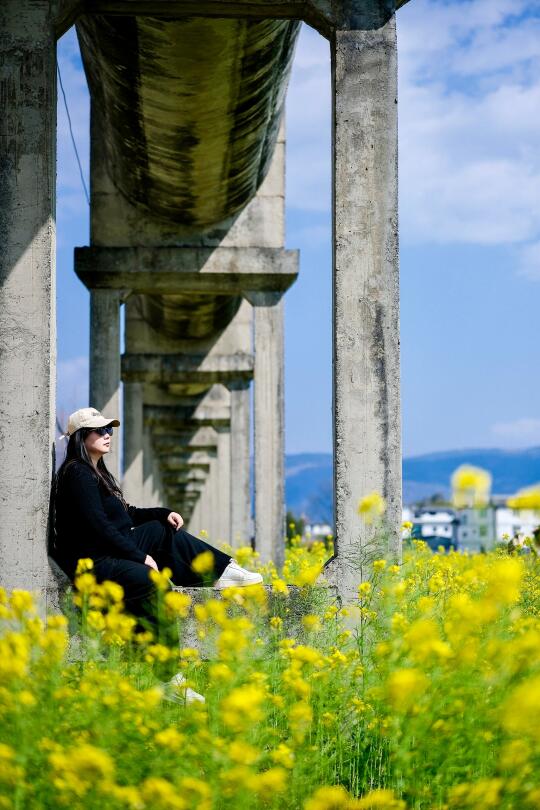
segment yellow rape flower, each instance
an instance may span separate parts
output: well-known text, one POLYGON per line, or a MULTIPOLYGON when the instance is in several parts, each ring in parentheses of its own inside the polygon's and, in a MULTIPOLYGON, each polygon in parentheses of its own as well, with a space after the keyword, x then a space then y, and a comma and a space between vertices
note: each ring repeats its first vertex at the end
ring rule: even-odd
POLYGON ((522 489, 512 498, 508 499, 507 504, 509 508, 517 510, 531 510, 536 512, 540 511, 540 488, 539 484, 534 486, 522 489))
POLYGON ((272 580, 272 592, 275 594, 279 594, 285 596, 289 596, 289 590, 287 586, 286 582, 278 577, 277 577, 272 580))
POLYGON ((310 705, 305 702, 299 702, 292 706, 289 712, 289 723, 294 741, 298 743, 302 742, 310 728, 313 717, 313 712, 310 705))
POLYGON ((213 570, 214 566, 214 557, 211 551, 208 550, 201 553, 194 558, 191 564, 191 567, 193 571, 201 575, 207 574, 213 570))
POLYGON ((144 781, 140 787, 140 792, 143 799, 152 810, 184 810, 187 806, 186 802, 179 794, 178 788, 170 782, 160 777, 150 777, 144 781))
POLYGON ((159 591, 165 591, 169 589, 170 585, 170 579, 172 575, 172 572, 170 568, 164 567, 161 571, 157 571, 153 569, 150 570, 149 575, 151 580, 159 591))
POLYGON ((248 787, 256 793, 265 798, 270 799, 277 793, 281 793, 285 791, 287 783, 287 772, 282 767, 274 767, 262 772, 251 776, 248 782, 248 787))
POLYGON ((185 735, 180 733, 175 727, 170 727, 160 731, 155 734, 154 739, 157 745, 175 752, 180 750, 185 744, 186 740, 185 735))
POLYGON ((77 576, 84 573, 91 571, 94 567, 94 561, 90 558, 82 558, 78 560, 75 574, 77 576))
POLYGON ((241 764, 251 765, 255 763, 260 756, 260 752, 254 747, 240 740, 235 740, 231 742, 228 751, 229 758, 234 761, 241 764))
POLYGON ((288 747, 285 743, 280 743, 275 750, 270 753, 271 759, 277 764, 281 765, 286 768, 291 769, 294 767, 295 755, 292 749, 288 747))
POLYGON ((302 618, 302 622, 304 629, 308 632, 319 632, 322 628, 320 617, 316 615, 312 614, 308 614, 302 618))
POLYGON ((416 699, 422 695, 427 686, 427 679, 423 672, 415 668, 404 668, 393 671, 390 675, 387 682, 387 689, 389 699, 394 708, 405 710, 409 709, 416 699))
POLYGON ((393 791, 385 789, 378 789, 370 792, 355 802, 352 806, 357 810, 405 810, 406 806, 404 801, 397 799, 393 791))
POLYGON ((501 794, 503 787, 503 779, 493 778, 495 779, 482 779, 474 783, 466 783, 455 786, 450 789, 448 797, 449 801, 449 807, 456 808, 474 808, 474 810, 487 810, 499 808, 501 804, 501 794))
POLYGON ((234 677, 233 673, 227 664, 223 663, 214 663, 209 666, 209 674, 211 682, 226 682, 230 681, 234 677))
POLYGON ((312 797, 307 800, 304 805, 304 810, 346 810, 350 805, 350 796, 343 786, 337 785, 336 786, 322 787, 317 790, 312 797))
POLYGON ((480 468, 469 465, 461 465, 454 473, 451 480, 453 493, 453 502, 456 508, 472 507, 473 506, 478 507, 483 506, 488 503, 491 484, 491 477, 490 473, 480 468))
POLYGON ((229 695, 225 697, 221 703, 222 715, 223 722, 233 731, 240 731, 252 726, 261 720, 264 715, 263 706, 266 696, 266 691, 254 685, 246 685, 234 689, 229 695))
POLYGON ((380 493, 373 491, 362 498, 358 505, 358 513, 367 525, 371 525, 375 519, 383 515, 386 510, 386 502, 384 498, 380 493))
POLYGON ((24 614, 33 612, 35 609, 34 599, 31 593, 28 591, 18 589, 14 589, 11 593, 10 602, 10 606, 15 616, 22 618, 24 614))
POLYGON ((526 735, 538 740, 540 736, 540 676, 537 675, 526 680, 513 690, 502 706, 502 725, 508 732, 517 736, 526 735))

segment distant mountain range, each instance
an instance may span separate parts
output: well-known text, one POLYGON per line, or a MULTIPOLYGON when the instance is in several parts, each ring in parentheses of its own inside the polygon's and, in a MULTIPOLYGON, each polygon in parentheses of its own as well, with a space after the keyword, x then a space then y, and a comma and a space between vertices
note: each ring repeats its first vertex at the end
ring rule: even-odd
MULTIPOLYGON (((509 495, 526 486, 540 482, 540 447, 523 450, 471 449, 439 452, 403 459, 403 479, 404 503, 409 504, 436 494, 448 495, 450 491, 450 478, 455 469, 462 464, 469 463, 487 470, 493 475, 493 494, 509 495)), ((312 521, 332 522, 332 456, 328 453, 286 455, 286 495, 287 507, 296 515, 304 514, 312 521)))

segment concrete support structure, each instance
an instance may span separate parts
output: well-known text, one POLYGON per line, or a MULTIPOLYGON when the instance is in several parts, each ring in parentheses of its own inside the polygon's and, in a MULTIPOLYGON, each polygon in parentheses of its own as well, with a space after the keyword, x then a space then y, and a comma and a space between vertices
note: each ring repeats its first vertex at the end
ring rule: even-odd
POLYGON ((47 557, 47 530, 54 441, 56 328, 55 317, 55 194, 56 94, 55 33, 51 7, 48 0, 2 0, 0 7, 0 96, 2 107, 0 134, 0 444, 2 451, 0 471, 0 586, 38 590, 54 601, 54 589, 47 557))
POLYGON ((133 382, 126 382, 123 386, 123 466, 124 470, 123 483, 123 491, 125 499, 132 504, 140 504, 144 502, 143 482, 143 387, 141 383, 133 382))
MULTIPOLYGON (((119 290, 92 289, 90 295, 90 405, 98 409, 103 415, 119 418, 120 410, 120 308, 122 294, 119 290)), ((120 444, 122 432, 121 427, 116 440, 111 443, 111 450, 107 457, 106 466, 118 481, 120 477, 120 444)))
POLYGON ((247 296, 254 309, 255 370, 254 375, 254 463, 255 485, 255 528, 256 548, 264 562, 272 560, 279 566, 283 563, 285 527, 284 478, 284 378, 283 303, 281 292, 252 292, 247 296))
POLYGON ((249 544, 251 531, 250 463, 250 397, 249 384, 240 382, 229 385, 231 399, 230 404, 231 413, 230 432, 230 541, 233 548, 249 544))
POLYGON ((345 596, 352 595, 363 569, 375 553, 399 557, 399 526, 401 519, 401 446, 399 376, 399 315, 397 173, 397 73, 395 17, 384 14, 383 3, 366 3, 371 14, 380 11, 380 19, 368 19, 364 30, 338 30, 331 39, 333 88, 334 310, 334 413, 336 558, 328 565, 327 574, 345 596), (387 500, 388 548, 373 548, 373 527, 359 525, 357 506, 359 499, 375 489, 387 500))

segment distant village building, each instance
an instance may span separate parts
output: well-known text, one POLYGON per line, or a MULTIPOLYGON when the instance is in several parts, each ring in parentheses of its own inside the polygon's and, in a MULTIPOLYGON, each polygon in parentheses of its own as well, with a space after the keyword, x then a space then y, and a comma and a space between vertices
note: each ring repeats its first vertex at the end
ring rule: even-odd
POLYGON ((403 520, 413 523, 412 536, 425 541, 434 551, 442 546, 447 550, 451 548, 474 553, 490 550, 498 544, 503 543, 512 538, 522 539, 531 536, 540 523, 540 517, 532 511, 516 510, 511 509, 506 505, 507 497, 495 496, 487 507, 457 510, 440 506, 436 507, 403 508, 403 520))

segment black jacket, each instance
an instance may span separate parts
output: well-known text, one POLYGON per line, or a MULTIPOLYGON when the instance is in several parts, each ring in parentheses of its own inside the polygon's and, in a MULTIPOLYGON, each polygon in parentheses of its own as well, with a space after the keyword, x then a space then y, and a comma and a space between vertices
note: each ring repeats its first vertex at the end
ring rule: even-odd
POLYGON ((166 508, 138 508, 128 505, 127 511, 119 498, 109 493, 103 484, 86 464, 77 461, 69 464, 57 485, 53 511, 55 526, 52 555, 63 569, 72 577, 79 558, 91 558, 96 561, 105 557, 121 558, 144 563, 147 554, 136 546, 130 535, 132 527, 157 519, 165 526, 171 510, 166 508))

